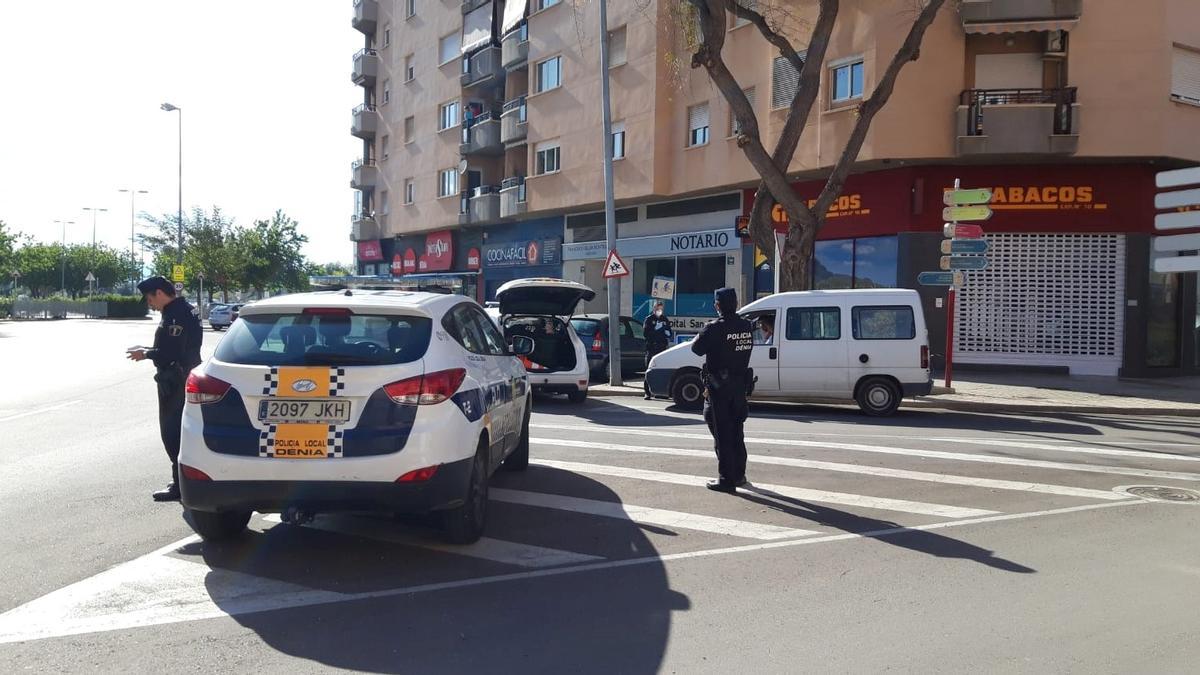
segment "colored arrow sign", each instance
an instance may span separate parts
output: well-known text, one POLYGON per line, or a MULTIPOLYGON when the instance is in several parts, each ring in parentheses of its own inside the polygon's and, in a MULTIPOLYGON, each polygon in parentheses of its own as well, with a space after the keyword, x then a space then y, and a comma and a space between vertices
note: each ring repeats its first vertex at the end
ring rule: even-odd
POLYGON ((943 201, 946 206, 957 206, 983 204, 989 203, 992 197, 992 192, 987 189, 962 189, 958 190, 951 190, 944 192, 943 201))
POLYGON ((1154 205, 1156 209, 1160 210, 1198 205, 1200 205, 1200 188, 1193 189, 1159 193, 1155 195, 1154 205))
POLYGON ((987 241, 980 239, 968 239, 950 240, 946 239, 941 242, 941 252, 944 254, 980 254, 984 253, 988 250, 989 246, 987 241))
POLYGON ((1162 273, 1193 272, 1200 271, 1200 256, 1192 256, 1162 257, 1153 259, 1153 268, 1155 272, 1162 273))
POLYGON ((963 276, 961 272, 941 271, 943 272, 929 271, 918 274, 918 283, 922 285, 933 286, 961 286, 963 283, 963 276))
POLYGON ((1182 234, 1184 235, 1160 236, 1153 238, 1153 250, 1156 252, 1166 252, 1196 250, 1200 250, 1200 234, 1182 234))
POLYGON ((980 256, 944 256, 940 258, 940 266, 942 270, 980 270, 985 269, 988 265, 988 258, 980 256))
POLYGON ((1186 211, 1176 213, 1160 214, 1155 216, 1154 225, 1156 230, 1172 230, 1177 229, 1200 228, 1200 211, 1186 211))
POLYGON ((1175 187, 1200 183, 1200 167, 1194 167, 1190 168, 1160 172, 1156 174, 1156 187, 1161 188, 1175 187))
POLYGON ((945 237, 957 239, 980 239, 983 235, 983 231, 981 227, 977 225, 965 225, 950 223, 944 225, 943 232, 945 237))
POLYGON ((984 221, 990 219, 992 215, 992 211, 987 205, 981 205, 977 206, 951 206, 943 209, 943 219, 949 221, 984 221))

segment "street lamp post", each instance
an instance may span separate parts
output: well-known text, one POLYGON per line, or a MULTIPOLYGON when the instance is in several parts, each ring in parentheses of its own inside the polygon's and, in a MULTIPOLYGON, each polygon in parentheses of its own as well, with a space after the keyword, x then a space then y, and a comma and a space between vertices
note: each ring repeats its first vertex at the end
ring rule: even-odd
POLYGON ((178 160, 179 164, 178 175, 178 230, 177 263, 182 265, 183 261, 183 229, 182 206, 182 109, 170 103, 164 102, 160 107, 161 110, 169 112, 178 112, 178 142, 179 146, 178 153, 178 160))
MULTIPOLYGON (((131 246, 130 250, 131 258, 130 262, 131 266, 131 274, 136 259, 135 246, 135 204, 136 194, 148 194, 148 190, 142 190, 130 188, 128 189, 119 189, 118 191, 122 193, 129 193, 131 200, 131 246)), ((131 281, 136 284, 139 279, 134 277, 131 281)), ((140 272, 134 276, 140 278, 140 272)))
POLYGON ((97 212, 107 212, 108 209, 96 207, 83 207, 83 211, 91 211, 93 215, 93 249, 95 249, 97 245, 96 232, 97 212))
POLYGON ((66 247, 66 225, 75 225, 75 221, 67 221, 55 220, 53 223, 62 225, 62 273, 61 288, 64 295, 66 295, 65 280, 66 247))

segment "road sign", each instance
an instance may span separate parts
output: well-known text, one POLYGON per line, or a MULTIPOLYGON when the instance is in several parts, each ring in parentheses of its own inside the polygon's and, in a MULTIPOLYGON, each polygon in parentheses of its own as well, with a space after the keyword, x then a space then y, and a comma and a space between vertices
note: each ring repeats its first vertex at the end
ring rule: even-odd
POLYGON ((615 249, 610 251, 605 263, 604 269, 603 278, 607 279, 620 277, 629 275, 629 270, 618 254, 615 249))
POLYGON ((176 282, 174 285, 175 291, 178 293, 182 292, 184 288, 184 284, 181 282, 176 282))
POLYGON ((1193 184, 1200 184, 1200 167, 1194 167, 1190 168, 1160 172, 1156 174, 1156 187, 1161 188, 1176 187, 1193 184))
POLYGON ((1196 189, 1192 189, 1168 192, 1164 192, 1156 194, 1154 203, 1155 209, 1160 210, 1191 206, 1200 205, 1200 188, 1196 189))
POLYGON ((992 197, 992 192, 988 189, 960 189, 946 191, 943 197, 943 201, 946 206, 957 206, 983 204, 989 203, 992 197))
POLYGON ((980 254, 984 253, 988 250, 989 246, 988 242, 982 239, 960 239, 954 240, 944 239, 941 243, 941 252, 944 254, 980 254))
POLYGON ((198 272, 196 276, 197 276, 198 279, 202 281, 206 278, 204 273, 202 272, 198 272))
POLYGON ((1194 250, 1200 250, 1200 234, 1185 234, 1183 235, 1159 236, 1153 238, 1153 250, 1156 252, 1168 252, 1194 250))
POLYGON ((1154 221, 1155 229, 1160 230, 1170 230, 1179 229, 1200 228, 1200 210, 1195 211, 1189 211, 1156 215, 1154 221))
POLYGON ((173 265, 172 278, 173 281, 182 283, 186 280, 185 275, 185 266, 180 264, 173 265))
POLYGON ((985 269, 988 265, 988 258, 981 256, 944 256, 940 258, 940 266, 942 270, 980 270, 985 269))
POLYGON ((96 278, 90 270, 85 277, 85 281, 89 283, 95 282, 96 278))
POLYGON ((1153 260, 1153 268, 1155 272, 1162 273, 1191 272, 1200 271, 1200 255, 1193 255, 1189 256, 1167 257, 1158 257, 1153 260))
POLYGON ((962 272, 940 271, 929 271, 918 274, 918 280, 919 284, 933 286, 962 286, 964 278, 962 272))
POLYGON ((669 300, 674 298, 675 288, 674 279, 669 277, 660 276, 656 276, 653 280, 651 298, 669 300))
POLYGON ((987 205, 979 205, 977 206, 951 206, 943 209, 943 219, 947 221, 987 221, 992 215, 992 211, 987 205))
POLYGON ((950 223, 946 223, 943 229, 943 233, 945 237, 957 239, 978 239, 984 236, 981 226, 968 224, 966 225, 950 223))

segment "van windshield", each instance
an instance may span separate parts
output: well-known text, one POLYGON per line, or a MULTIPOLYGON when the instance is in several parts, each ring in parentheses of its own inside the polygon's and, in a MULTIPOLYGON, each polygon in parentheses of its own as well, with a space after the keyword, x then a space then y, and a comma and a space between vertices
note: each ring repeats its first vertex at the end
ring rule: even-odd
POLYGON ((239 318, 217 346, 215 359, 232 364, 274 366, 285 365, 343 366, 395 365, 416 361, 424 356, 430 341, 432 321, 427 317, 386 315, 359 315, 256 314, 239 318))

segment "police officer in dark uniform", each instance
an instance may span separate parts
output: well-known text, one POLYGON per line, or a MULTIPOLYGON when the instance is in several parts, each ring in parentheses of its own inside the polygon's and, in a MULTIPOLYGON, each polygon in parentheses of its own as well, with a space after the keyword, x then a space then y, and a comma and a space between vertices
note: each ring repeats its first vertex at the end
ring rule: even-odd
MULTIPOLYGON (((667 348, 673 335, 670 319, 665 314, 662 301, 657 301, 654 305, 653 312, 643 321, 643 332, 645 340, 645 370, 649 370, 650 359, 667 348)), ((647 401, 652 398, 649 388, 648 383, 644 383, 644 397, 647 401)))
POLYGON ((694 353, 705 357, 704 374, 705 393, 704 418, 713 436, 719 464, 719 479, 707 483, 708 489, 734 494, 737 487, 746 485, 745 472, 747 460, 747 452, 744 441, 744 423, 748 415, 747 397, 753 390, 754 378, 752 369, 748 368, 753 346, 753 324, 737 314, 738 305, 736 291, 731 288, 721 288, 714 293, 715 302, 720 318, 708 324, 690 344, 694 353))
POLYGON ((185 400, 185 386, 188 373, 201 362, 200 349, 202 338, 202 328, 197 310, 181 297, 176 297, 175 289, 167 279, 156 275, 141 282, 138 287, 150 307, 161 312, 161 322, 156 330, 153 347, 149 349, 135 348, 128 351, 128 358, 135 361, 151 359, 156 368, 155 380, 157 384, 160 432, 165 449, 172 465, 172 482, 164 489, 153 494, 154 501, 177 501, 181 498, 178 486, 178 457, 180 448, 182 417, 185 400))

